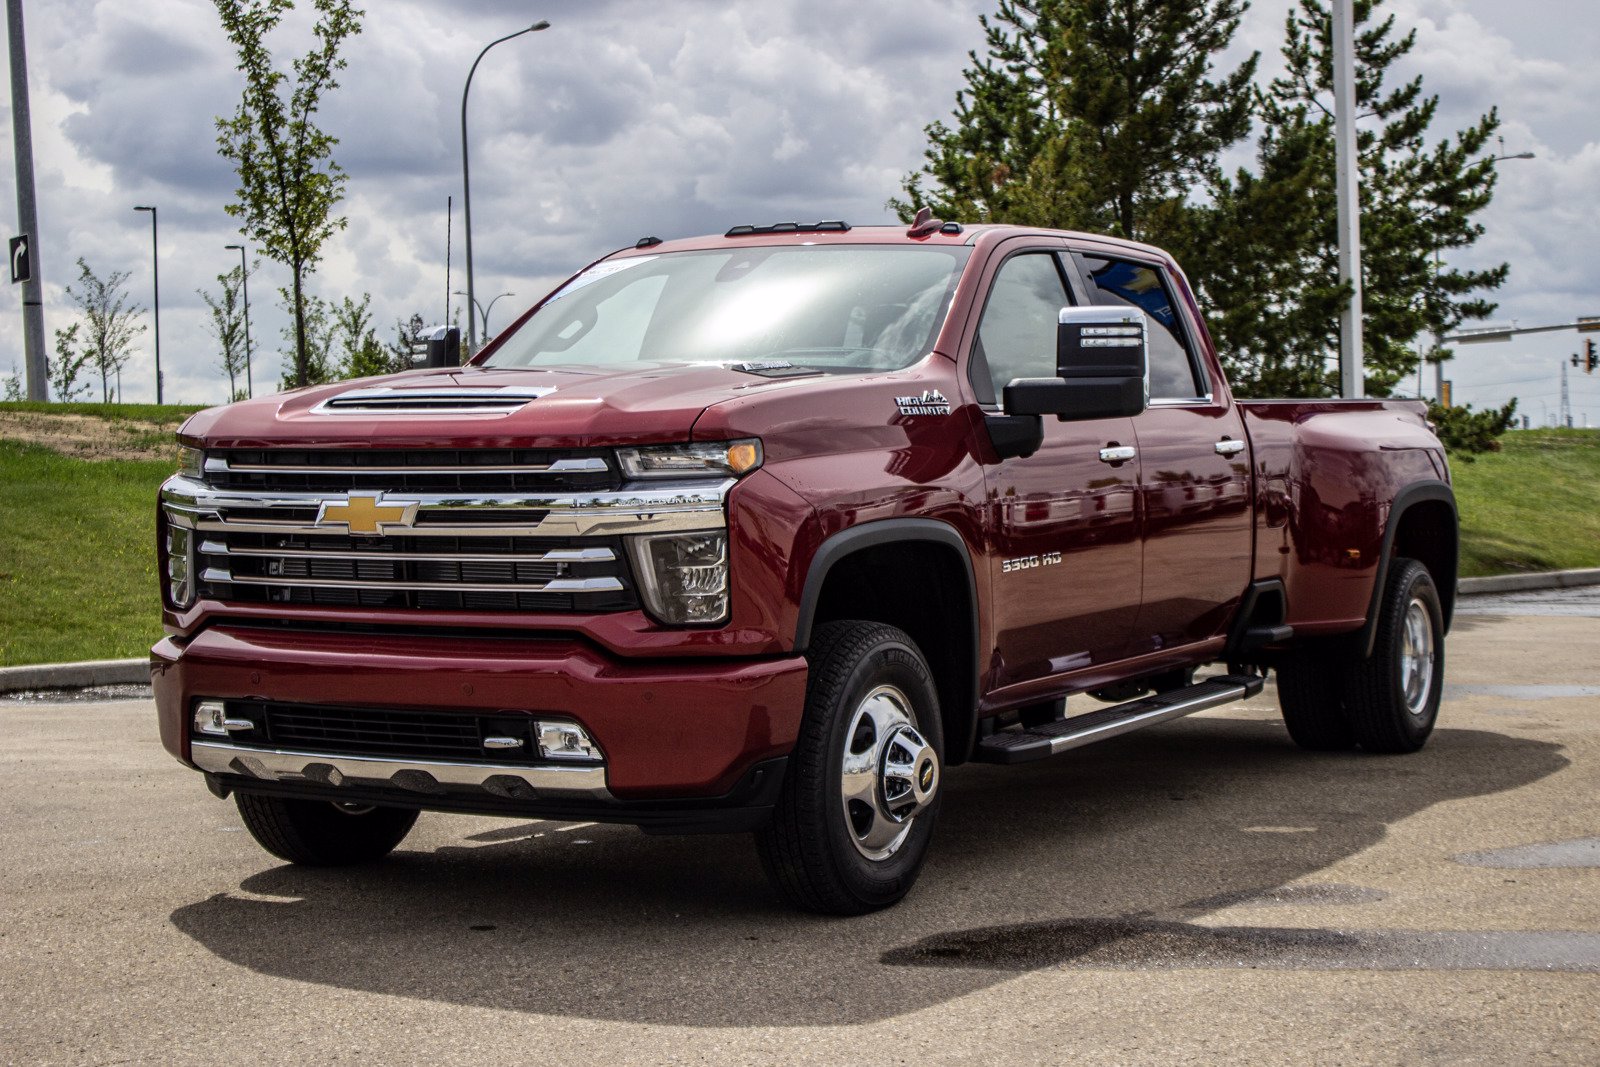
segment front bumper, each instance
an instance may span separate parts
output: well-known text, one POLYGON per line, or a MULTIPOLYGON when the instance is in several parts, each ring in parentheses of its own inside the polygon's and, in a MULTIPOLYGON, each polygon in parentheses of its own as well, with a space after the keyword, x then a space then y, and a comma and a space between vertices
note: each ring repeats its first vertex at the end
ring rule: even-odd
POLYGON ((804 703, 805 665, 802 657, 630 663, 571 638, 533 639, 366 633, 221 625, 206 630, 184 645, 167 638, 152 649, 151 668, 163 744, 178 760, 205 772, 215 792, 234 790, 379 803, 439 810, 529 814, 687 827, 702 810, 727 823, 732 809, 767 808, 774 798, 783 759, 795 744, 804 703), (559 717, 580 723, 604 753, 603 764, 576 765, 379 757, 190 737, 192 711, 198 699, 244 700, 500 716, 559 717))

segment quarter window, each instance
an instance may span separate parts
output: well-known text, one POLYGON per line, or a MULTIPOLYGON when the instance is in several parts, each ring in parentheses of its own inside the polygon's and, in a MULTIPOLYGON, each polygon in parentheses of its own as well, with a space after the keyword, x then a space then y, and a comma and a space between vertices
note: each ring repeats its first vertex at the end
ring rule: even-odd
POLYGON ((1171 294, 1157 267, 1125 260, 1079 256, 1089 291, 1089 298, 1095 305, 1132 306, 1144 311, 1151 326, 1148 335, 1149 355, 1150 395, 1152 399, 1191 399, 1205 395, 1205 390, 1199 388, 1192 360, 1171 294))

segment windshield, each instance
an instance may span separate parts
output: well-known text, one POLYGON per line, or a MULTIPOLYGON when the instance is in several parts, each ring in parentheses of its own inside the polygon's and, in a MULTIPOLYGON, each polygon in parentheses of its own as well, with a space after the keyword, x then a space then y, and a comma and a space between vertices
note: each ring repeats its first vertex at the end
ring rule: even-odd
POLYGON ((830 370, 880 370, 906 367, 929 352, 970 248, 882 246, 767 246, 631 257, 603 262, 572 279, 497 347, 486 365, 496 367, 566 364, 605 366, 633 363, 771 363, 830 370))

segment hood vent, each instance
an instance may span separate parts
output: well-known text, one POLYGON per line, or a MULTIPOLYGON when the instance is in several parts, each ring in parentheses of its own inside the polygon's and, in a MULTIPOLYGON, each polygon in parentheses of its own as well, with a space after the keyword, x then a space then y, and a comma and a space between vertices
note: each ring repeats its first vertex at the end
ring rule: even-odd
POLYGON ((353 414, 368 415, 389 413, 411 415, 507 414, 553 391, 549 388, 508 386, 497 388, 405 388, 379 387, 351 390, 326 399, 312 410, 319 414, 353 414))

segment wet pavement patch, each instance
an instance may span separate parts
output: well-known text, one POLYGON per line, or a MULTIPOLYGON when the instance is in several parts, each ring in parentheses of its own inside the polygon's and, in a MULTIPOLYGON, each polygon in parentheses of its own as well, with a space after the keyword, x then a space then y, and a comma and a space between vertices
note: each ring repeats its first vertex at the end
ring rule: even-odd
POLYGON ((1378 889, 1334 883, 1283 886, 1226 893, 1183 904, 1183 909, 1210 910, 1241 906, 1334 905, 1355 905, 1373 903, 1387 899, 1388 894, 1378 889))
POLYGON ((1446 683, 1444 695, 1448 698, 1483 695, 1526 700, 1562 699, 1600 696, 1600 686, 1594 685, 1525 684, 1519 685, 1470 684, 1446 683))
POLYGON ((1342 930, 1258 927, 1207 927, 1193 924, 1141 918, 1089 918, 970 930, 938 935, 883 953, 880 962, 890 965, 963 967, 1026 972, 1054 966, 1078 969, 1172 969, 1217 968, 1415 970, 1524 970, 1600 972, 1600 934, 1571 932, 1342 930))
POLYGON ((1600 868, 1600 837, 1586 837, 1549 843, 1524 845, 1462 854, 1455 857, 1456 862, 1470 866, 1510 869, 1565 868, 1600 868))

